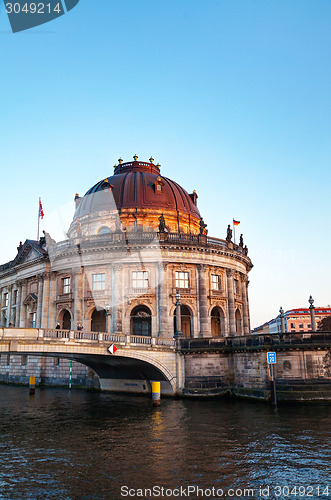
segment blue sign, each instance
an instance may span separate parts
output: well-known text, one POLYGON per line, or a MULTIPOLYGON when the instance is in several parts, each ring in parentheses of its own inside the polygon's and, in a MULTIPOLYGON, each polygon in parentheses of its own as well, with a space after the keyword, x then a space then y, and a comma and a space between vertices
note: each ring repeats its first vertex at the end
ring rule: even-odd
POLYGON ((267 360, 268 364, 276 364, 276 353, 274 352, 267 352, 267 360))

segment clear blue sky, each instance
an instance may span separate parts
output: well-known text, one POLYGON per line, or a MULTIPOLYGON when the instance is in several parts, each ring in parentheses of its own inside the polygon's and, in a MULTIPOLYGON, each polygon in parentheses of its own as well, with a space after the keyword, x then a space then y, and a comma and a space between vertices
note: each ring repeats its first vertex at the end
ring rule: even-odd
POLYGON ((97 181, 113 172, 112 166, 119 157, 129 161, 136 152, 142 161, 152 156, 161 164, 162 174, 179 182, 189 191, 198 190, 200 211, 208 225, 209 235, 225 238, 227 225, 234 218, 242 221, 237 233, 243 232, 254 266, 250 274, 250 296, 252 328, 277 315, 280 304, 285 309, 306 306, 311 293, 317 306, 330 304, 330 255, 331 67, 331 0, 82 0, 71 12, 50 23, 22 33, 12 34, 4 8, 0 10, 0 147, 2 235, 0 257, 2 263, 14 258, 18 241, 36 237, 38 196, 42 197, 45 214, 43 228, 48 229, 47 217, 59 206, 71 203, 76 192, 83 194, 97 181))

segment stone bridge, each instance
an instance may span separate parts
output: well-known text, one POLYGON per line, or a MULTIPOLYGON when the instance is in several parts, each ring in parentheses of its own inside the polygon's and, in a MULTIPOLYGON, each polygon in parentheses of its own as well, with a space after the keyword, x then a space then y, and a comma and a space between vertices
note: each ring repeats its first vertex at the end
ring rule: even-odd
POLYGON ((0 328, 0 354, 45 356, 69 359, 83 364, 93 369, 100 378, 100 389, 105 390, 146 393, 151 392, 151 381, 160 381, 162 393, 169 395, 181 395, 185 377, 184 370, 184 358, 176 350, 174 340, 168 339, 88 332, 61 330, 12 328, 0 328), (108 347, 113 344, 117 345, 117 352, 113 355, 109 353, 108 347))
POLYGON ((278 364, 274 367, 278 400, 313 401, 331 401, 331 332, 315 332, 278 335, 253 335, 238 337, 181 339, 177 344, 171 339, 77 331, 40 329, 0 328, 0 354, 7 354, 63 358, 76 361, 93 369, 99 377, 101 390, 105 390, 146 394, 151 392, 151 381, 161 381, 161 393, 171 396, 206 397, 231 395, 264 400, 270 400, 271 374, 266 358, 267 351, 276 351, 278 364), (110 354, 108 347, 113 344, 118 348, 114 355, 110 354))

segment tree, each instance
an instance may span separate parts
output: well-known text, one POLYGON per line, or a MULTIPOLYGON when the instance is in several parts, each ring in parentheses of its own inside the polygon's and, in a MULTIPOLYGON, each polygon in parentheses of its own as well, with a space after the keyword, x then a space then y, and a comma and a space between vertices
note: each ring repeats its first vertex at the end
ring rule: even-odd
POLYGON ((319 321, 317 329, 320 331, 326 331, 330 332, 331 330, 331 315, 324 317, 323 319, 319 321))

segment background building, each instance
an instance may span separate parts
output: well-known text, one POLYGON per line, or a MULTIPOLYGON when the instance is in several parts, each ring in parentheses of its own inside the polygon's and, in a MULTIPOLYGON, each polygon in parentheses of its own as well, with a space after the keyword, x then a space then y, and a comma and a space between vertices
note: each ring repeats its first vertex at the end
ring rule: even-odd
MULTIPOLYGON (((303 332, 312 331, 310 308, 297 308, 289 310, 284 313, 284 323, 286 332, 303 332)), ((280 314, 277 317, 254 329, 252 333, 281 333, 281 319, 280 314)), ((315 317, 317 328, 320 321, 326 317, 331 316, 331 307, 315 307, 315 317)))

